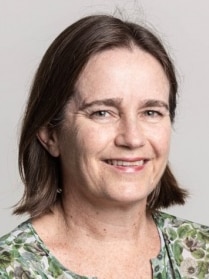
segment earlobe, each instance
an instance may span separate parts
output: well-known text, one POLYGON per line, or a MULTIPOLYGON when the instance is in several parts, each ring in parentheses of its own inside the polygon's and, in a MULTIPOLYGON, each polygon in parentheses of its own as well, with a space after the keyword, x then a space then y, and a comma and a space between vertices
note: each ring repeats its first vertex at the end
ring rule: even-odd
POLYGON ((60 154, 59 150, 58 139, 56 131, 48 128, 49 127, 44 126, 40 128, 37 134, 36 133, 37 138, 43 147, 54 157, 58 157, 60 154))

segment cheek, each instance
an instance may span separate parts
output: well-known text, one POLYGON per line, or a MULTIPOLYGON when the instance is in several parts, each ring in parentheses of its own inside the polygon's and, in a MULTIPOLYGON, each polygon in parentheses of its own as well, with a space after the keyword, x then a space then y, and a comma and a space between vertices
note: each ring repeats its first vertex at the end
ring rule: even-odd
POLYGON ((69 152, 73 158, 74 156, 74 160, 80 156, 87 156, 98 152, 103 149, 108 145, 111 140, 113 136, 113 128, 105 125, 89 125, 88 121, 74 121, 71 126, 69 124, 64 127, 64 131, 62 132, 62 136, 60 139, 60 145, 61 153, 65 156, 69 156, 69 152))
POLYGON ((79 144, 82 150, 90 155, 93 154, 98 153, 102 151, 113 142, 114 134, 114 129, 115 128, 104 125, 99 127, 100 126, 93 126, 89 127, 87 126, 80 129, 79 130, 77 136, 77 142, 79 142, 79 144))
POLYGON ((168 122, 168 124, 159 126, 156 126, 151 129, 148 129, 147 132, 147 137, 148 139, 155 151, 158 155, 168 155, 170 147, 171 131, 171 126, 168 122))

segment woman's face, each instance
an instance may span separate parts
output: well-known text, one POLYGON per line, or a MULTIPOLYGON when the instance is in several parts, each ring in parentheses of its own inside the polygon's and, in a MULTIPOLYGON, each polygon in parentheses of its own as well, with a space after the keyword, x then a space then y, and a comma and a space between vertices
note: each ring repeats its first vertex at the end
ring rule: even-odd
POLYGON ((159 62, 149 54, 134 46, 131 50, 123 48, 104 51, 91 58, 79 78, 76 84, 75 96, 66 107, 64 123, 61 131, 57 136, 56 148, 60 158, 63 176, 63 186, 65 195, 70 194, 81 200, 85 199, 90 202, 96 202, 100 205, 109 204, 127 205, 134 202, 146 203, 147 197, 156 186, 164 171, 168 158, 171 129, 171 123, 169 115, 169 82, 159 62))

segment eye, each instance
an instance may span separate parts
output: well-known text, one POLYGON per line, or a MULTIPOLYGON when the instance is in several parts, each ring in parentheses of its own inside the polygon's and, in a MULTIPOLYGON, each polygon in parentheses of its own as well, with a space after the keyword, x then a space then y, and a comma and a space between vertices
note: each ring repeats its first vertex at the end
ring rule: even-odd
POLYGON ((110 117, 110 113, 108 111, 104 110, 99 110, 91 113, 91 117, 104 118, 108 117, 109 115, 110 117))
POLYGON ((155 110, 151 109, 153 110, 147 110, 143 111, 141 116, 142 118, 143 119, 148 122, 152 122, 154 123, 158 122, 165 116, 165 112, 164 112, 160 110, 155 110))
POLYGON ((97 110, 90 112, 90 114, 89 115, 91 119, 97 122, 102 123, 111 123, 117 121, 117 120, 119 116, 117 112, 112 110, 107 110, 99 109, 101 110, 97 110))
POLYGON ((164 115, 160 112, 155 110, 148 110, 144 112, 145 116, 148 116, 154 118, 155 117, 159 117, 164 115))

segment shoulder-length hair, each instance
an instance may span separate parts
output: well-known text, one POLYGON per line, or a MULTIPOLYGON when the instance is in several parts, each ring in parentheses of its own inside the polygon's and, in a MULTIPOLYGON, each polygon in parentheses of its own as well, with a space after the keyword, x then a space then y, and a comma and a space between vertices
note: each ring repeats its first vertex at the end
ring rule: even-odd
MULTIPOLYGON (((59 159, 52 156, 46 151, 37 138, 37 133, 41 127, 47 126, 51 129, 57 129, 61 124, 63 119, 65 107, 71 97, 75 92, 74 88, 77 80, 84 67, 92 56, 105 50, 117 48, 130 48, 134 45, 153 56, 161 65, 170 83, 169 106, 171 122, 174 121, 176 105, 177 89, 177 82, 173 64, 162 43, 153 32, 142 26, 107 15, 95 15, 83 18, 73 24, 64 30, 53 42, 44 55, 36 73, 31 90, 25 112, 22 127, 19 145, 19 172, 25 186, 24 194, 22 198, 15 208, 14 213, 19 214, 28 213, 32 216, 37 216, 46 212, 60 199, 61 195, 57 195, 57 189, 62 187, 62 178, 59 159)), ((149 209, 153 210, 164 207, 165 208, 173 204, 184 204, 187 192, 179 187, 177 182, 168 165, 167 165, 159 183, 156 188, 148 197, 147 205, 149 209)))

